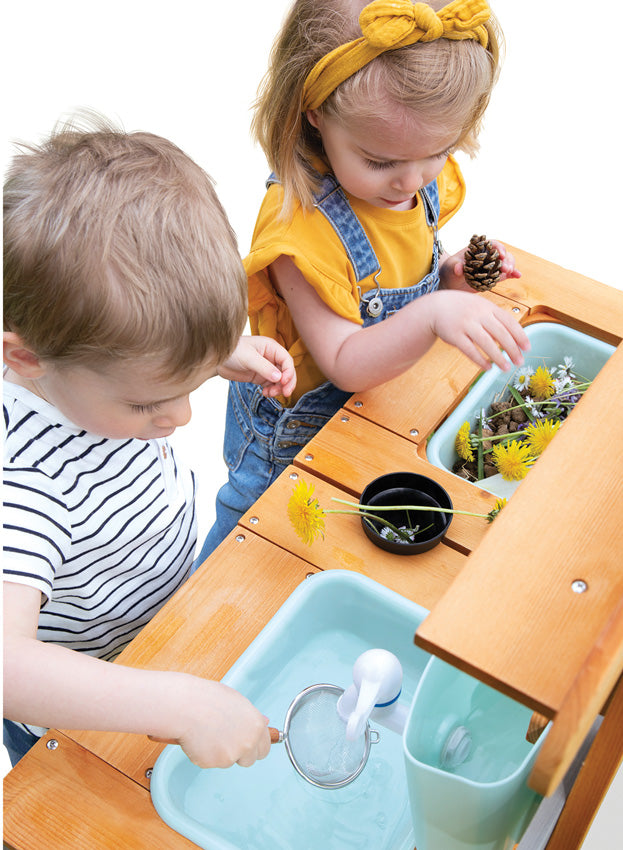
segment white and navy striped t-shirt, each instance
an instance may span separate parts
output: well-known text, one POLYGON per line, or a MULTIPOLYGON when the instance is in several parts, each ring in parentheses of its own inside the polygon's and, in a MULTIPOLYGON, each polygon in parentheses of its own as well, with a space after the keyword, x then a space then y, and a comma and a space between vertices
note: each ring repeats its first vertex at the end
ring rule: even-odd
POLYGON ((193 560, 196 538, 193 473, 177 464, 167 440, 109 439, 97 437, 77 428, 52 406, 23 388, 4 381, 5 448, 4 493, 4 580, 36 587, 42 594, 38 638, 111 661, 151 618, 186 579, 193 560))

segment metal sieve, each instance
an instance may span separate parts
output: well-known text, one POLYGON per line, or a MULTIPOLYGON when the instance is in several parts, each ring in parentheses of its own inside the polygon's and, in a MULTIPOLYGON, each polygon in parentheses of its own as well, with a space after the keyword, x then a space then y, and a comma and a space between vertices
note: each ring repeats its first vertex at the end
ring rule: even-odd
POLYGON ((324 789, 335 789, 345 786, 357 778, 365 766, 369 756, 371 744, 376 743, 381 739, 377 730, 371 730, 367 722, 363 734, 353 741, 346 740, 346 725, 337 712, 337 702, 345 689, 329 684, 315 684, 301 691, 291 703, 285 718, 283 732, 270 728, 272 743, 283 742, 291 762, 298 774, 311 784, 324 789))

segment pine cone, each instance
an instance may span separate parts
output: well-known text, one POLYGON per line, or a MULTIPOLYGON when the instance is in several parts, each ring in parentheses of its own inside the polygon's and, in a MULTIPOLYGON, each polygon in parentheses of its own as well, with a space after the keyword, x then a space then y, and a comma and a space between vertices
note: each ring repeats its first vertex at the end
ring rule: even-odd
POLYGON ((479 236, 473 235, 464 256, 464 275, 467 282, 474 290, 483 291, 492 289, 499 279, 501 263, 498 252, 492 244, 484 235, 479 236))

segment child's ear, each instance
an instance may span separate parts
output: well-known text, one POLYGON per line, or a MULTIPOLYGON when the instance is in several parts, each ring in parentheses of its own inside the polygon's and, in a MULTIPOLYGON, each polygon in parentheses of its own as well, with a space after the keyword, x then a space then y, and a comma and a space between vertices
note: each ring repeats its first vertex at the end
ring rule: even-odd
POLYGON ((312 126, 319 130, 320 130, 317 110, 307 110, 305 114, 307 119, 312 126))
POLYGON ((19 335, 13 332, 3 332, 3 361, 5 365, 15 373, 25 378, 38 378, 44 373, 45 368, 40 359, 31 349, 27 347, 19 335))

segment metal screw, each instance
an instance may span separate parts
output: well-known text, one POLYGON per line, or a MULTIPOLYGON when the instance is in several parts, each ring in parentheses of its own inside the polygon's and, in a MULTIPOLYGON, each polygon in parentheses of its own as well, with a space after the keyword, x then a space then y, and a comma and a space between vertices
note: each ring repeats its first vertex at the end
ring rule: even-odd
POLYGON ((253 516, 249 518, 250 525, 251 524, 258 524, 259 520, 259 518, 255 516, 253 516))
POLYGON ((238 534, 235 538, 236 542, 242 543, 245 539, 245 536, 242 534, 238 534))
POLYGON ((305 578, 308 579, 314 576, 315 574, 312 572, 305 574, 305 578))
POLYGON ((419 430, 414 428, 409 431, 410 435, 414 437, 418 435, 419 435, 419 430))
POLYGON ((51 739, 47 741, 46 745, 47 749, 52 751, 56 750, 59 746, 59 741, 55 739, 51 739))
POLYGON ((363 406, 363 402, 359 401, 355 401, 354 404, 355 407, 360 408, 363 406))
POLYGON ((289 474, 289 478, 293 480, 295 480, 298 478, 298 474, 295 472, 293 472, 289 474))
POLYGON ((512 310, 513 313, 518 313, 520 312, 520 308, 518 307, 513 307, 512 310))
POLYGON ((348 416, 344 415, 345 416, 342 416, 340 421, 345 423, 350 421, 348 416))
POLYGON ((145 772, 145 777, 147 778, 151 778, 153 772, 153 768, 147 768, 145 772))
POLYGON ((579 594, 586 592, 588 589, 588 584, 583 580, 579 579, 573 581, 571 585, 572 591, 579 594))
POLYGON ((305 460, 309 462, 313 460, 314 458, 313 454, 306 454, 304 458, 305 460))

